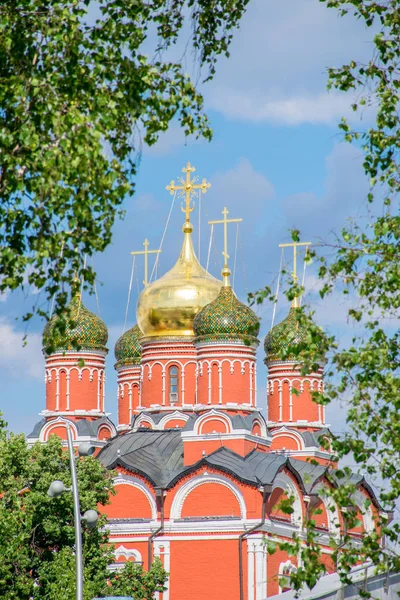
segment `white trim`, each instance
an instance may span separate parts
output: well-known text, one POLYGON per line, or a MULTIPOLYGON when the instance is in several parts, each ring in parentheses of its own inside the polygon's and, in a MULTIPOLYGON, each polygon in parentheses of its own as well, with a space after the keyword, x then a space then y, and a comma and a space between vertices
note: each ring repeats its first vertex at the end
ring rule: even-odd
POLYGON ((52 411, 45 409, 38 414, 41 416, 50 417, 54 416, 56 417, 63 416, 67 417, 74 416, 96 416, 101 417, 108 416, 112 413, 106 413, 102 411, 98 411, 97 409, 86 410, 64 411, 52 411))
POLYGON ((330 428, 329 424, 322 423, 320 422, 300 420, 294 421, 276 421, 268 420, 266 425, 270 428, 280 428, 284 426, 292 429, 295 427, 302 428, 306 430, 308 427, 312 427, 320 429, 330 428))
POLYGON ((338 508, 336 504, 330 496, 325 494, 326 485, 320 480, 312 489, 312 494, 318 493, 318 496, 324 505, 327 516, 328 521, 327 525, 329 532, 335 536, 340 536, 340 522, 338 508))
MULTIPOLYGON (((271 442, 271 438, 264 438, 260 436, 253 435, 247 430, 233 430, 232 433, 214 433, 194 434, 193 431, 182 431, 181 436, 184 442, 195 442, 215 440, 237 440, 237 439, 250 441, 260 445, 270 446, 271 442)), ((273 450, 271 452, 279 453, 279 451, 273 450)))
POLYGON ((289 570, 289 575, 293 572, 297 571, 297 566, 292 563, 290 559, 289 559, 284 562, 280 563, 278 571, 279 594, 281 594, 283 590, 280 584, 280 580, 279 575, 284 575, 284 570, 287 569, 289 570))
POLYGON ((139 479, 133 476, 129 476, 120 474, 114 479, 113 483, 116 488, 119 485, 126 485, 131 486, 140 490, 146 497, 149 502, 153 521, 157 519, 157 509, 155 500, 153 495, 147 486, 139 479))
POLYGON ((365 509, 365 503, 368 499, 360 490, 356 490, 356 492, 352 495, 352 499, 362 514, 365 531, 369 533, 375 531, 375 525, 373 517, 373 514, 371 506, 368 507, 368 509, 365 509))
POLYGON ((298 448, 294 451, 299 451, 304 450, 305 446, 304 445, 304 440, 300 434, 294 430, 286 427, 287 426, 282 426, 278 428, 280 429, 276 429, 271 433, 272 441, 281 437, 288 437, 294 440, 298 443, 298 448))
POLYGON ((232 423, 229 417, 223 413, 214 409, 212 409, 203 415, 202 415, 196 420, 194 424, 193 431, 195 435, 208 435, 200 433, 201 429, 207 421, 218 420, 226 425, 226 433, 233 433, 232 423))
POLYGON ((165 429, 165 426, 168 421, 172 419, 180 419, 185 421, 185 423, 189 420, 189 416, 185 414, 178 410, 176 410, 171 413, 169 413, 163 417, 162 418, 159 422, 157 426, 157 428, 161 429, 165 429))
POLYGON ((79 438, 78 433, 76 425, 73 421, 63 418, 60 416, 53 420, 47 422, 42 428, 39 435, 40 442, 45 442, 51 434, 51 430, 63 425, 67 430, 67 426, 70 425, 72 430, 73 438, 74 442, 79 438))
MULTIPOLYGON (((160 559, 164 569, 168 575, 166 582, 167 589, 162 593, 163 600, 169 600, 170 596, 169 591, 169 585, 170 581, 169 577, 170 567, 170 542, 163 538, 158 540, 156 538, 154 541, 154 556, 160 559)), ((156 592, 155 597, 156 600, 160 598, 161 595, 160 592, 156 592)))
POLYGON ((135 559, 134 562, 138 562, 143 563, 142 555, 141 554, 138 550, 131 548, 126 548, 125 546, 121 545, 114 549, 114 554, 116 558, 117 559, 121 557, 121 556, 125 558, 127 560, 132 557, 135 559))
POLYGON ((297 487, 290 477, 281 471, 275 477, 273 484, 272 493, 276 488, 280 488, 286 493, 294 497, 293 507, 294 511, 290 516, 291 523, 296 526, 302 527, 303 517, 303 513, 302 504, 299 492, 297 487))
POLYGON ((215 484, 222 485, 229 489, 236 498, 239 504, 240 513, 242 519, 246 519, 246 505, 243 496, 238 487, 231 482, 228 478, 218 474, 209 474, 205 472, 185 483, 177 492, 172 503, 170 511, 170 520, 180 519, 184 503, 187 497, 193 490, 202 485, 209 484, 215 484))

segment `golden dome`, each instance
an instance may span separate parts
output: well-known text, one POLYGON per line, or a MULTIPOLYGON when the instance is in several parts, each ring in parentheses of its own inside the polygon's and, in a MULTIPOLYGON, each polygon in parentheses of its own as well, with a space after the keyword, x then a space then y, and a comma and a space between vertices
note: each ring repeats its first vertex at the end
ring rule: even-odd
POLYGON ((180 255, 175 265, 163 276, 153 283, 146 286, 139 296, 137 307, 137 321, 144 337, 175 337, 194 336, 193 321, 197 313, 206 305, 216 298, 221 287, 221 282, 209 274, 200 264, 195 254, 191 237, 192 225, 187 221, 183 227, 184 239, 180 255))

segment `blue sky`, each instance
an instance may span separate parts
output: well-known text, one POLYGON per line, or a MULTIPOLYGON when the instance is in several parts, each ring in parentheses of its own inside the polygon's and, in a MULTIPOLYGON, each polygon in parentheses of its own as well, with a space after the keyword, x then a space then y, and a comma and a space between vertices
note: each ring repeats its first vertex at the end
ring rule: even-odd
MULTIPOLYGON (((372 33, 351 17, 340 18, 317 0, 252 0, 239 32, 235 34, 230 60, 220 60, 215 80, 203 87, 206 108, 214 131, 213 142, 186 140, 175 122, 154 148, 144 148, 138 172, 135 196, 126 199, 126 218, 115 225, 113 243, 102 256, 94 257, 99 279, 98 292, 101 316, 109 328, 109 353, 107 361, 106 409, 116 418, 116 379, 114 369, 113 345, 122 332, 132 260, 129 252, 140 249, 146 236, 153 248, 158 247, 171 203, 171 196, 164 189, 171 179, 177 179, 187 161, 196 166, 198 176, 211 182, 212 187, 204 197, 201 212, 201 262, 206 263, 209 238, 207 220, 219 218, 225 204, 233 217, 242 217, 235 283, 236 294, 244 301, 248 292, 276 282, 280 258, 278 244, 289 240, 289 228, 301 229, 303 238, 315 242, 327 238, 344 224, 347 217, 364 214, 367 185, 362 169, 362 154, 360 150, 342 142, 337 126, 342 115, 350 115, 351 96, 326 91, 326 66, 338 66, 353 59, 370 57, 372 33)), ((37 413, 45 407, 44 362, 41 352, 42 321, 35 321, 28 328, 28 345, 22 346, 24 326, 15 319, 29 308, 36 299, 28 294, 0 298, 0 406, 12 430, 28 433, 38 419, 37 413)), ((334 331, 345 329, 345 304, 338 294, 321 302, 316 293, 318 284, 312 265, 307 272, 307 291, 316 309, 318 322, 334 331)), ((180 251, 182 215, 177 202, 167 232, 159 265, 159 276, 171 267, 180 251)), ((209 270, 218 277, 221 268, 222 232, 216 229, 209 270)), ((142 264, 138 264, 129 312, 128 326, 134 325, 137 289, 143 279, 142 264)), ((261 407, 265 405, 266 370, 261 363, 263 355, 261 344, 258 394, 261 407)), ((262 320, 261 337, 268 331, 273 307, 267 305, 258 310, 262 320)), ((344 413, 332 408, 327 411, 328 420, 336 430, 343 426, 344 413)), ((286 299, 281 294, 276 320, 284 317, 288 309, 286 299)), ((83 301, 97 313, 95 298, 86 295, 83 301)), ((236 230, 230 232, 230 251, 233 256, 236 230)), ((197 251, 198 211, 193 214, 197 251)))

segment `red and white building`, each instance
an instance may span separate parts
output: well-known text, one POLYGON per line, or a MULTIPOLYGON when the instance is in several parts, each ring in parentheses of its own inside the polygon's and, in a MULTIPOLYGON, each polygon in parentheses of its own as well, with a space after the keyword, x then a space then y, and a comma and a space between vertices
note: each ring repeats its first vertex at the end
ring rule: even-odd
MULTIPOLYGON (((323 386, 323 365, 310 376, 302 377, 295 357, 279 358, 296 326, 292 307, 287 318, 270 332, 265 341, 267 370, 268 417, 257 408, 257 374, 256 353, 259 322, 253 311, 238 300, 229 283, 229 271, 224 269, 222 282, 209 275, 199 263, 192 246, 192 226, 188 220, 183 227, 183 247, 174 268, 143 290, 137 303, 137 324, 118 340, 115 351, 118 380, 118 421, 113 425, 105 411, 105 365, 107 329, 103 321, 84 307, 78 294, 70 301, 73 326, 57 339, 56 349, 45 353, 46 408, 28 440, 45 442, 52 433, 66 440, 66 425, 71 424, 76 444, 84 440, 99 446, 98 461, 119 473, 115 481, 116 494, 106 508, 111 539, 115 545, 116 563, 138 561, 147 569, 155 556, 159 557, 169 574, 168 588, 158 600, 259 600, 280 592, 280 577, 297 568, 297 560, 281 550, 268 556, 264 538, 276 541, 301 533, 308 505, 317 503, 322 512, 315 516, 327 570, 333 571, 328 540, 330 534, 340 535, 342 516, 320 493, 327 484, 326 473, 336 465, 321 441, 327 434, 324 408, 313 402, 311 392, 323 386), (289 494, 295 498, 293 515, 283 514, 276 505, 289 494)), ((380 509, 367 483, 359 476, 356 500, 362 524, 351 533, 356 537, 374 527, 374 517, 380 509), (368 511, 363 508, 366 496, 373 500, 368 511)), ((54 319, 44 331, 44 347, 51 327, 54 319)))

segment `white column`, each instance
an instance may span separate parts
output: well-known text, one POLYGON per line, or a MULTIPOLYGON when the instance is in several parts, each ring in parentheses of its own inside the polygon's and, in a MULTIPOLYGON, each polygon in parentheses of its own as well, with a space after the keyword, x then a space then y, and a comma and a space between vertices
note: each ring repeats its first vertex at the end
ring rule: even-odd
POLYGON ((59 379, 60 373, 58 369, 56 372, 56 410, 59 410, 59 403, 60 397, 59 399, 60 394, 60 390, 59 379))
POLYGON ((292 382, 290 382, 289 385, 289 421, 292 421, 293 419, 293 406, 292 387, 292 382))
POLYGON ((282 392, 283 384, 280 380, 278 383, 279 401, 279 420, 281 423, 282 419, 282 410, 283 412, 282 405, 282 392))
POLYGON ((254 363, 254 406, 256 409, 257 405, 257 365, 258 364, 254 363))
POLYGON ((210 363, 208 365, 208 404, 211 404, 211 371, 212 367, 210 363))
POLYGON ((106 379, 106 374, 104 369, 102 372, 102 381, 103 385, 102 390, 102 411, 105 412, 105 397, 106 379))
POLYGON ((166 380, 165 371, 165 365, 163 365, 162 368, 162 404, 164 407, 166 400, 166 387, 165 378, 166 380))
POLYGON ((257 536, 258 540, 255 540, 255 551, 256 585, 255 583, 256 591, 255 600, 264 600, 267 595, 267 589, 266 566, 266 548, 264 540, 259 536, 257 536))
POLYGON ((98 411, 101 411, 101 399, 100 388, 101 374, 99 370, 97 370, 97 375, 98 379, 97 384, 97 405, 98 411))
POLYGON ((133 388, 132 384, 128 384, 129 386, 128 396, 129 400, 129 424, 131 423, 132 417, 132 400, 133 388))
POLYGON ((218 366, 219 382, 219 404, 222 404, 222 366, 220 362, 218 366))
POLYGON ((254 543, 247 539, 247 553, 248 561, 247 565, 248 575, 248 600, 255 600, 255 547, 254 543))
POLYGON ((66 410, 70 410, 70 371, 66 372, 66 410))
POLYGON ((250 384, 250 388, 249 393, 250 391, 250 397, 249 402, 251 406, 253 402, 253 367, 252 363, 249 363, 249 370, 250 384))
POLYGON ((181 403, 183 406, 185 399, 185 365, 182 365, 181 376, 181 403))
MULTIPOLYGON (((170 542, 162 540, 163 541, 154 540, 154 557, 158 557, 161 561, 164 569, 168 574, 170 571, 170 542)), ((167 590, 163 592, 162 596, 163 600, 170 600, 169 585, 169 578, 166 583, 167 590)), ((160 596, 159 591, 155 595, 156 600, 159 600, 160 596)))

